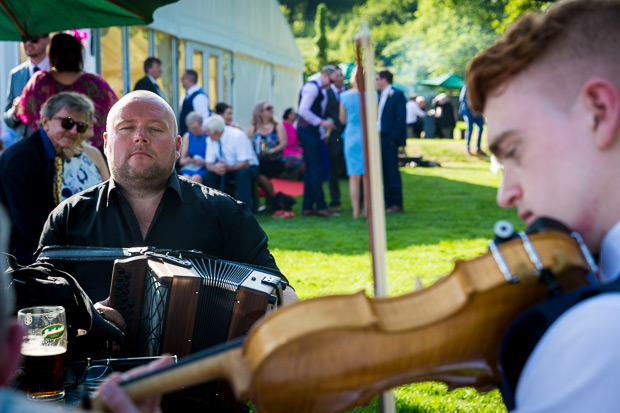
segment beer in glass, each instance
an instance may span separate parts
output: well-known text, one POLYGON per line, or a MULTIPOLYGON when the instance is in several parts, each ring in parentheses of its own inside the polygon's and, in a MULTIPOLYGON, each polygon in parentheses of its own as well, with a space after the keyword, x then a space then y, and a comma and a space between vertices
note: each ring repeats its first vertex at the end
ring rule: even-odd
POLYGON ((63 307, 57 306, 41 306, 26 308, 18 311, 18 319, 24 324, 27 329, 21 349, 24 360, 28 398, 35 400, 56 400, 64 397, 65 393, 64 386, 64 362, 67 346, 67 328, 65 311, 63 307))

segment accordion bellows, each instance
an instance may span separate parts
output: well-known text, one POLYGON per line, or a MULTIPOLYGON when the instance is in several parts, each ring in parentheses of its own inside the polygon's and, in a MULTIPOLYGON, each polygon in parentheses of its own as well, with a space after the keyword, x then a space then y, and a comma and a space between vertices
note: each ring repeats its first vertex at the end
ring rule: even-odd
POLYGON ((258 319, 275 307, 281 280, 275 275, 236 263, 196 255, 185 259, 159 256, 152 254, 115 261, 110 292, 110 305, 118 310, 125 319, 127 326, 125 330, 126 338, 121 351, 124 356, 155 356, 164 353, 171 353, 181 357, 245 334, 258 319))

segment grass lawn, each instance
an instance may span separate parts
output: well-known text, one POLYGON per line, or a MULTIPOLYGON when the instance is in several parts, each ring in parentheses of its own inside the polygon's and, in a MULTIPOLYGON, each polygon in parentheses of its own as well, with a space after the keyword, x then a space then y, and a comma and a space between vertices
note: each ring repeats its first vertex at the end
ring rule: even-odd
MULTIPOLYGON (((465 155, 463 140, 420 140, 410 139, 407 148, 408 155, 441 162, 441 167, 429 168, 402 168, 405 213, 386 216, 388 281, 389 295, 399 295, 412 291, 418 275, 425 287, 451 272, 455 259, 470 259, 485 252, 487 243, 493 236, 493 226, 499 219, 508 219, 519 229, 523 228, 514 211, 501 210, 495 203, 495 195, 502 176, 490 173, 488 157, 465 155)), ((283 273, 288 277, 301 299, 305 299, 329 294, 352 293, 363 289, 372 296, 372 278, 366 219, 354 220, 351 215, 347 180, 341 180, 343 211, 339 217, 325 218, 301 216, 301 196, 294 207, 297 217, 293 219, 275 219, 265 212, 256 217, 270 238, 270 249, 283 273)), ((398 412, 505 412, 498 391, 483 394, 467 388, 449 392, 441 383, 419 383, 396 388, 395 392, 398 412)), ((378 412, 376 401, 369 407, 355 409, 360 412, 378 412)))

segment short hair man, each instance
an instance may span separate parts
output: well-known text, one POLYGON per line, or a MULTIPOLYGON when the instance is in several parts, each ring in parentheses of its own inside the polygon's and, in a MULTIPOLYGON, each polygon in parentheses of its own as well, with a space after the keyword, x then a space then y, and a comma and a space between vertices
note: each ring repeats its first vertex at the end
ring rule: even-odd
POLYGON ((322 186, 323 168, 323 162, 321 144, 327 130, 332 130, 335 126, 333 121, 328 119, 326 115, 327 97, 323 90, 331 85, 331 76, 337 69, 332 65, 323 67, 320 77, 315 80, 308 81, 301 89, 298 113, 299 114, 297 132, 303 151, 304 161, 306 165, 306 170, 304 176, 304 193, 302 207, 302 215, 316 215, 329 218, 332 214, 328 209, 325 200, 322 186))
MULTIPOLYGON (((503 389, 504 401, 518 411, 580 412, 587 411, 616 411, 620 405, 620 392, 616 389, 620 376, 620 297, 618 283, 620 268, 620 194, 616 181, 620 173, 620 68, 620 0, 567 0, 554 3, 545 14, 527 14, 511 26, 507 33, 470 63, 467 72, 468 95, 472 110, 486 114, 490 149, 503 165, 503 180, 497 195, 497 203, 504 208, 516 208, 519 216, 528 225, 538 218, 547 217, 563 222, 572 230, 579 232, 592 252, 600 254, 598 279, 611 291, 588 299, 584 296, 571 308, 566 303, 567 295, 552 300, 552 304, 567 310, 547 325, 547 329, 530 354, 514 385, 503 389)), ((532 331, 536 326, 526 323, 524 331, 532 331)))
POLYGON ((198 112, 205 120, 210 116, 209 101, 208 95, 204 91, 197 83, 198 81, 198 75, 196 71, 189 69, 184 72, 181 79, 182 85, 186 89, 186 93, 181 102, 179 121, 179 133, 182 137, 187 132, 188 126, 185 121, 187 115, 191 112, 198 112))
MULTIPOLYGON (((206 254, 223 259, 264 266, 279 271, 275 262, 267 247, 268 238, 245 205, 220 192, 178 176, 174 171, 175 161, 180 155, 181 137, 177 135, 176 119, 170 106, 159 96, 145 91, 136 91, 126 95, 114 105, 108 115, 104 146, 111 174, 110 180, 65 201, 50 214, 41 236, 40 246, 53 245, 82 245, 102 247, 120 247, 153 246, 160 248, 180 250, 199 250, 206 254)), ((108 298, 111 268, 107 267, 99 274, 82 275, 73 273, 93 302, 108 298)), ((285 294, 293 294, 287 287, 285 294)))
POLYGON ((50 65, 47 54, 47 49, 49 45, 50 41, 49 35, 47 33, 22 39, 24 52, 28 56, 28 60, 11 70, 9 77, 6 105, 3 117, 6 124, 16 132, 15 139, 15 143, 30 135, 33 131, 15 115, 15 111, 18 105, 22 91, 30 78, 36 72, 40 70, 50 70, 50 65))
POLYGON ((344 77, 340 68, 336 67, 336 69, 330 76, 331 83, 330 87, 325 89, 327 97, 326 115, 328 119, 332 119, 336 127, 330 132, 326 138, 327 151, 329 160, 329 178, 328 178, 330 197, 329 209, 334 213, 341 212, 341 198, 339 181, 346 169, 344 157, 344 144, 341 136, 344 130, 344 125, 341 124, 339 118, 340 105, 339 96, 341 92, 345 91, 344 84, 344 77))
POLYGON ((398 165, 398 147, 406 144, 406 100, 402 91, 392 87, 393 77, 392 73, 386 69, 380 69, 376 75, 376 85, 381 94, 379 100, 377 127, 380 133, 385 205, 387 213, 396 213, 403 212, 402 182, 398 165))
POLYGON ((161 60, 155 57, 148 57, 144 63, 144 68, 145 76, 137 81, 134 87, 134 91, 137 90, 146 90, 157 94, 164 99, 165 99, 163 92, 160 88, 156 81, 162 74, 162 64, 161 60))
POLYGON ((205 131, 209 137, 207 143, 206 161, 208 173, 205 177, 205 184, 224 191, 233 179, 239 200, 252 209, 252 202, 253 186, 259 172, 258 166, 259 162, 250 140, 244 131, 236 127, 226 126, 223 118, 218 115, 213 115, 204 122, 205 131))
POLYGON ((59 155, 63 149, 71 148, 79 137, 80 133, 84 133, 92 121, 94 110, 93 102, 84 95, 73 92, 63 92, 49 98, 41 108, 41 128, 30 136, 7 149, 0 157, 0 202, 8 209, 12 222, 12 232, 9 250, 18 260, 21 265, 31 264, 35 258, 34 254, 46 219, 49 213, 60 201, 60 192, 62 185, 62 159, 59 155))

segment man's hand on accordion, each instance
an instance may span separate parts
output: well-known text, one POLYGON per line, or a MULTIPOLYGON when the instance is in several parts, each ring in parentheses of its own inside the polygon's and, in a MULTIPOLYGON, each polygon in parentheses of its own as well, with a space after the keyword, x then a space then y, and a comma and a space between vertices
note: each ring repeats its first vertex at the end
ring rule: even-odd
MULTIPOLYGON (((113 308, 109 306, 109 296, 108 299, 95 303, 94 306, 100 315, 108 321, 112 323, 120 329, 123 330, 126 328, 126 323, 120 312, 113 308)), ((115 351, 121 350, 119 343, 111 342, 111 349, 115 351)))

